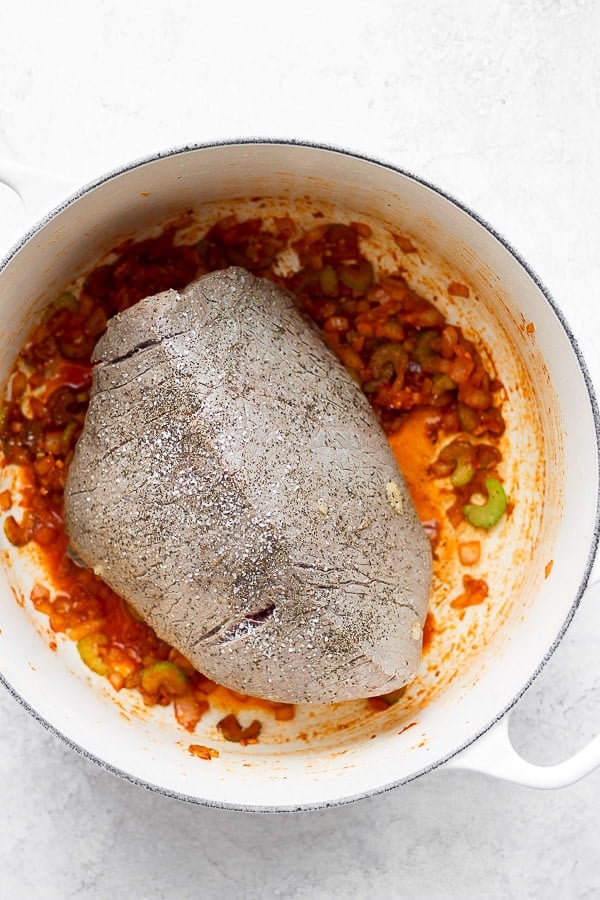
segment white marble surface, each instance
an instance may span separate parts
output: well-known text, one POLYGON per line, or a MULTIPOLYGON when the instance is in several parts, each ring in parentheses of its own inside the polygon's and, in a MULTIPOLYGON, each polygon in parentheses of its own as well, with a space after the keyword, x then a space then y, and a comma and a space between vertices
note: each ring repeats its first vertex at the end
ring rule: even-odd
MULTIPOLYGON (((600 5, 591 0, 469 0, 351 3, 305 0, 298 4, 260 2, 56 2, 21 0, 0 7, 0 157, 87 180, 120 163, 176 144, 239 136, 295 137, 340 145, 393 162, 439 184, 477 210, 509 238, 541 276, 566 313, 600 386, 600 253, 600 5)), ((600 770, 570 788, 544 794, 472 774, 440 771, 386 795, 327 812, 266 817, 192 807, 123 783, 72 753, 2 692, 0 698, 0 896, 8 898, 315 898, 600 898, 600 770)), ((534 762, 555 762, 582 746, 600 727, 600 610, 593 600, 584 603, 558 652, 513 713, 512 732, 516 746, 534 762)), ((5 248, 26 224, 20 203, 0 186, 0 247, 5 248)))

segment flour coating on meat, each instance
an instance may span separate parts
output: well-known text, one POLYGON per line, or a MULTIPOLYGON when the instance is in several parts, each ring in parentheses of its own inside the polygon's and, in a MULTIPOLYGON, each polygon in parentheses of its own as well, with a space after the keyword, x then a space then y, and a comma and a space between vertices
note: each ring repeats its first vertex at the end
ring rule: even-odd
POLYGON ((243 692, 285 702, 325 702, 374 695, 400 687, 413 677, 421 658, 422 630, 431 582, 431 551, 388 443, 362 392, 298 311, 290 293, 237 267, 201 277, 181 293, 171 290, 146 299, 112 319, 95 349, 93 386, 88 414, 69 472, 65 495, 66 526, 72 547, 79 557, 130 603, 154 629, 212 679, 243 692))

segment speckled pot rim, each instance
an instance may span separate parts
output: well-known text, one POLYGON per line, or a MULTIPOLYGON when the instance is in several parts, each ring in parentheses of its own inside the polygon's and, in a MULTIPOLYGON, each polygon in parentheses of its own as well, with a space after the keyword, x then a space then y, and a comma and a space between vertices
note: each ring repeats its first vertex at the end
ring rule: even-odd
MULTIPOLYGON (((32 226, 8 252, 0 262, 0 275, 17 252, 52 219, 89 192, 115 177, 159 160, 191 152, 229 146, 268 145, 293 146, 335 153, 379 166, 408 178, 437 194, 454 205, 492 235, 513 257, 539 289, 565 332, 576 358, 585 383, 593 417, 596 439, 596 453, 600 469, 600 412, 588 368, 575 338, 561 310, 539 277, 514 247, 485 220, 451 194, 412 172, 376 158, 340 147, 305 140, 254 137, 188 144, 155 153, 120 166, 81 187, 32 226)), ((593 535, 584 571, 574 600, 554 641, 534 672, 510 702, 484 727, 450 753, 406 777, 372 789, 331 801, 302 805, 254 806, 213 801, 164 788, 141 779, 104 761, 70 739, 34 709, 12 686, 0 671, 0 681, 12 696, 42 725, 51 733, 59 738, 70 748, 107 771, 129 782, 168 797, 207 807, 254 813, 287 813, 332 808, 383 794, 433 771, 456 756, 496 725, 519 700, 541 672, 563 638, 587 587, 596 556, 600 535, 600 485, 596 484, 596 511, 593 535)))

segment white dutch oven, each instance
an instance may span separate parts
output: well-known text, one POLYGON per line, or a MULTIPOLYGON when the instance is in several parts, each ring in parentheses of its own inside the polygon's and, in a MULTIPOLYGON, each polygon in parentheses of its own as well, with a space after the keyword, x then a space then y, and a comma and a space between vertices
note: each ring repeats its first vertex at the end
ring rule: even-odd
MULTIPOLYGON (((508 393, 504 476, 515 510, 487 539, 481 570, 490 585, 489 602, 467 611, 462 619, 450 611, 449 600, 460 591, 460 572, 450 564, 436 580, 432 605, 439 629, 417 680, 400 704, 381 714, 368 710, 363 702, 301 709, 293 722, 267 722, 259 745, 242 747, 221 741, 214 725, 223 712, 215 709, 191 736, 176 724, 169 710, 145 710, 123 691, 118 695, 83 666, 72 643, 58 639, 58 650, 50 650, 47 620, 35 613, 27 599, 32 582, 44 578, 34 559, 4 546, 0 575, 0 674, 8 690, 48 727, 78 751, 121 776, 170 795, 224 807, 264 810, 314 808, 371 795, 408 781, 441 765, 470 768, 532 786, 555 787, 577 780, 600 763, 600 737, 564 764, 539 768, 523 761, 510 746, 506 714, 542 667, 561 638, 587 585, 598 540, 598 416, 586 371, 569 330, 543 287, 514 251, 472 213, 435 188, 388 165, 329 148, 283 142, 249 141, 180 149, 132 164, 79 190, 36 224, 7 256, 0 271, 0 381, 6 378, 20 345, 45 304, 125 237, 150 234, 166 221, 191 209, 197 211, 198 227, 227 212, 280 214, 293 206, 295 216, 309 225, 316 210, 335 220, 367 220, 375 232, 369 249, 381 265, 403 265, 410 281, 439 304, 449 318, 482 335, 508 393), (205 762, 187 752, 190 742, 219 747, 220 757, 205 762), (454 279, 470 287, 469 299, 451 297, 446 287, 454 279), (408 236, 419 252, 404 255, 391 233, 408 236)), ((15 165, 0 163, 0 180, 13 187, 37 213, 67 191, 65 185, 15 165)))

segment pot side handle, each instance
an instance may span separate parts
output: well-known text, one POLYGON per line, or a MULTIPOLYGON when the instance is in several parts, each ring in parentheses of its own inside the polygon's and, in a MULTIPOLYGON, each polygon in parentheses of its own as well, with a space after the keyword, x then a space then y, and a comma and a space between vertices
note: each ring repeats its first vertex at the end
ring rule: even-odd
MULTIPOLYGON (((492 776, 499 779, 534 788, 551 789, 567 786, 576 782, 592 772, 600 766, 600 733, 573 756, 558 764, 546 766, 532 764, 523 759, 513 746, 509 734, 510 714, 506 714, 500 721, 473 743, 448 761, 443 768, 471 770, 492 776)), ((600 589, 600 581, 596 580, 587 587, 587 592, 600 589)))
POLYGON ((567 786, 574 783, 594 771, 600 764, 600 734, 596 737, 575 755, 556 765, 542 766, 529 763, 518 754, 512 745, 509 734, 509 716, 507 715, 475 742, 447 762, 444 768, 451 769, 464 769, 474 771, 517 784, 540 789, 552 789, 567 786))
POLYGON ((0 159, 0 182, 12 189, 21 199, 29 222, 33 223, 71 193, 77 185, 77 181, 58 174, 43 172, 13 161, 0 159))

